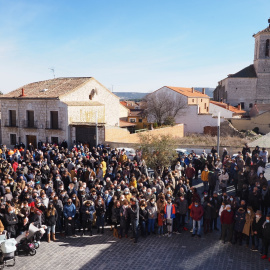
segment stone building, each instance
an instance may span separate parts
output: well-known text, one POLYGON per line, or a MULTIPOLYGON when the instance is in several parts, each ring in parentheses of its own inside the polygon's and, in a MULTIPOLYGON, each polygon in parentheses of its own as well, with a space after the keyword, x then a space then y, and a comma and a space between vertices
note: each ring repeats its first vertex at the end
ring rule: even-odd
POLYGON ((260 104, 270 104, 270 19, 269 22, 269 27, 253 35, 255 39, 254 59, 253 64, 234 74, 230 74, 227 78, 224 79, 219 82, 217 87, 214 91, 214 101, 223 101, 230 104, 234 106, 240 104, 242 109, 248 111, 252 108, 255 103, 260 104))
POLYGON ((1 127, 2 143, 11 146, 21 142, 27 145, 31 142, 35 147, 39 141, 48 142, 59 143, 65 140, 70 144, 74 142, 81 142, 93 146, 97 143, 96 125, 98 132, 98 142, 104 142, 106 128, 112 126, 118 127, 120 117, 128 113, 120 107, 119 98, 112 93, 96 80, 90 77, 76 77, 72 78, 59 78, 31 83, 10 92, 0 97, 1 107, 1 127))

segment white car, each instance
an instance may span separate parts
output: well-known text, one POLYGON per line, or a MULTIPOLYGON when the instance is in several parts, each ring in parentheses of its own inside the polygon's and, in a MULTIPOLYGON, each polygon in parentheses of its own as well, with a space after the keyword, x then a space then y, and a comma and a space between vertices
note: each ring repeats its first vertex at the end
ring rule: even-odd
MULTIPOLYGON (((176 149, 175 149, 178 154, 181 158, 183 156, 187 156, 192 153, 190 152, 186 149, 182 149, 178 148, 176 149)), ((196 154, 196 157, 200 158, 200 155, 196 154)))
POLYGON ((117 150, 121 153, 124 148, 125 152, 125 153, 130 160, 133 160, 136 155, 136 151, 132 148, 129 148, 123 147, 121 148, 117 148, 117 150))

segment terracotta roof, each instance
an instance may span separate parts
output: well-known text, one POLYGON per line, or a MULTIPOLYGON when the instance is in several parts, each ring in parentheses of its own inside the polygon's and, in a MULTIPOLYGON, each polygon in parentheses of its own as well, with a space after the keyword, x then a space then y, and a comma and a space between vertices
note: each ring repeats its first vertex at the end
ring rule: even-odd
POLYGON ((126 121, 120 120, 119 122, 119 126, 122 127, 136 126, 136 124, 135 123, 131 123, 126 121))
POLYGON ((22 87, 24 90, 25 98, 56 98, 69 92, 75 89, 85 83, 91 79, 91 77, 71 77, 69 78, 59 78, 48 80, 31 83, 23 86, 17 89, 6 94, 1 96, 1 98, 18 98, 21 96, 22 92, 22 87))
POLYGON ((229 76, 227 77, 234 78, 238 78, 236 77, 245 78, 256 78, 257 76, 255 69, 253 64, 245 68, 234 74, 227 75, 229 76))
POLYGON ((195 89, 193 93, 191 88, 175 87, 167 86, 166 87, 179 93, 185 96, 190 97, 200 97, 209 98, 209 96, 205 94, 203 94, 200 92, 196 90, 195 89))
POLYGON ((219 106, 225 109, 229 110, 234 113, 239 114, 243 114, 247 112, 243 110, 239 110, 239 109, 235 107, 230 105, 228 107, 228 104, 226 103, 214 101, 211 101, 209 102, 215 105, 219 106))
POLYGON ((258 36, 257 35, 265 33, 270 34, 270 24, 269 27, 265 28, 264 30, 260 31, 257 33, 252 36, 254 37, 258 36))
POLYGON ((69 106, 103 106, 105 105, 101 103, 96 101, 88 101, 82 102, 84 101, 80 102, 82 101, 68 101, 63 103, 67 104, 69 106))

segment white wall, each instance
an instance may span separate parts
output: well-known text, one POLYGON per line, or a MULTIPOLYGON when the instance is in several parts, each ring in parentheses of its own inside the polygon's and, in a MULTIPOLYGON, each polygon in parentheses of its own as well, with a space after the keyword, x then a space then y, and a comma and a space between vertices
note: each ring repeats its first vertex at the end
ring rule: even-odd
POLYGON ((212 114, 212 115, 217 117, 218 116, 218 112, 220 112, 220 116, 226 118, 232 118, 233 116, 233 112, 231 112, 231 111, 214 104, 210 102, 209 107, 209 113, 212 114))

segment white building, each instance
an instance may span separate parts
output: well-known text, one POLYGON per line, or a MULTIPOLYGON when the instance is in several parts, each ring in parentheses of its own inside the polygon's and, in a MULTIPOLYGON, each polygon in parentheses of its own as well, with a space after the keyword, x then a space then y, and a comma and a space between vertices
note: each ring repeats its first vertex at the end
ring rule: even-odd
MULTIPOLYGON (((218 123, 217 117, 213 117, 209 111, 210 101, 210 96, 206 95, 204 90, 204 88, 202 92, 197 91, 193 88, 173 87, 169 86, 165 86, 148 95, 160 95, 160 97, 165 95, 170 98, 176 99, 180 96, 183 101, 187 106, 175 117, 175 122, 178 124, 184 124, 184 129, 185 133, 204 133, 204 128, 207 126, 217 126, 217 121, 218 123)), ((149 116, 148 121, 149 123, 153 122, 153 117, 149 116)), ((225 118, 221 118, 221 122, 223 122, 225 118)))
POLYGON ((17 89, 0 97, 1 105, 1 127, 2 143, 10 146, 22 142, 27 145, 31 142, 36 147, 38 141, 59 143, 65 140, 70 144, 75 141, 85 143, 94 146, 96 143, 96 121, 98 128, 98 142, 104 142, 106 127, 112 126, 119 127, 119 118, 123 116, 123 110, 120 106, 119 98, 92 77, 78 77, 76 78, 61 78, 31 83, 17 89))
POLYGON ((229 76, 219 82, 217 87, 214 92, 214 101, 222 101, 226 103, 229 103, 234 106, 241 104, 241 108, 247 111, 251 109, 255 103, 260 104, 270 104, 270 26, 254 35, 255 40, 254 59, 253 64, 234 74, 227 75, 229 76))

